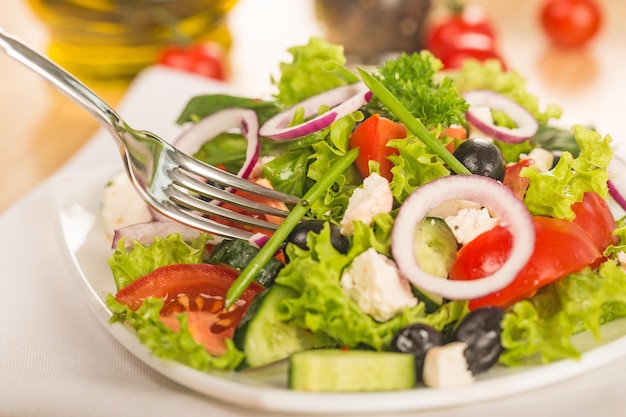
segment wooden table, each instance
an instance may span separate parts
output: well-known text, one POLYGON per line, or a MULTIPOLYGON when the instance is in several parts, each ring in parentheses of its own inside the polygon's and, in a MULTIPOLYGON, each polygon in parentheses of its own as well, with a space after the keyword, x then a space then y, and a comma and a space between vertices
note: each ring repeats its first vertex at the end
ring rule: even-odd
MULTIPOLYGON (((572 51, 561 51, 551 47, 538 26, 537 13, 541 0, 518 2, 495 0, 477 0, 472 2, 486 7, 496 26, 503 53, 510 66, 518 69, 529 79, 529 86, 547 100, 562 104, 566 111, 564 119, 595 124, 618 140, 626 134, 623 124, 626 64, 626 26, 622 25, 626 14, 626 2, 614 0, 599 0, 605 10, 605 25, 600 37, 585 49, 572 51)), ((97 129, 99 125, 82 110, 35 75, 0 52, 0 143, 3 161, 0 165, 0 212, 6 210, 11 204, 49 176, 75 153, 97 129)), ((310 3, 302 1, 301 15, 280 16, 280 11, 290 9, 285 5, 292 0, 272 0, 276 5, 268 7, 267 0, 242 0, 233 13, 234 48, 233 55, 233 83, 244 89, 270 77, 262 71, 277 67, 278 53, 288 46, 320 32, 315 22, 310 3), (257 17, 266 10, 276 11, 266 20, 257 17), (278 24, 272 25, 269 19, 275 19, 278 24), (302 25, 298 19, 307 20, 302 25)), ((38 50, 45 50, 47 33, 22 0, 4 0, 0 20, 0 25, 21 37, 38 50)), ((123 93, 122 89, 100 87, 95 90, 113 105, 118 102, 123 93)), ((433 19, 440 15, 436 10, 433 19)))

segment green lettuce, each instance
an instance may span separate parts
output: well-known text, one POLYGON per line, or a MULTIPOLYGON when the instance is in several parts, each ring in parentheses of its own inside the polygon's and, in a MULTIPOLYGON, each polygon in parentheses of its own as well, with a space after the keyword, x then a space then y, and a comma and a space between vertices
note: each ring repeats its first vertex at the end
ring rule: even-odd
POLYGON ((490 60, 482 62, 474 60, 469 60, 465 62, 460 71, 448 74, 453 79, 460 92, 464 92, 472 90, 490 90, 506 96, 515 101, 531 113, 539 122, 546 123, 552 119, 557 119, 561 117, 562 112, 561 108, 554 104, 548 104, 543 110, 540 108, 539 97, 529 92, 526 85, 526 80, 518 71, 505 71, 499 62, 494 60, 490 60))
POLYGON ((398 155, 392 155, 388 157, 394 165, 391 169, 393 176, 390 186, 394 197, 398 202, 402 202, 416 189, 422 185, 440 177, 449 175, 450 172, 441 159, 434 154, 424 143, 412 135, 405 139, 393 139, 388 142, 388 146, 398 149, 398 155))
POLYGON ((358 305, 343 293, 340 283, 341 274, 344 268, 359 254, 369 247, 377 244, 375 239, 370 243, 371 234, 362 227, 357 227, 354 242, 349 253, 344 255, 335 250, 330 242, 330 227, 325 227, 319 234, 309 233, 307 240, 309 250, 304 250, 289 244, 287 251, 291 262, 285 266, 275 281, 293 289, 300 295, 286 300, 279 304, 277 314, 281 320, 294 322, 298 326, 305 328, 321 338, 328 337, 341 346, 354 347, 365 347, 376 350, 388 349, 395 334, 403 327, 411 323, 420 322, 427 323, 440 330, 453 323, 466 311, 465 303, 455 302, 449 303, 431 315, 425 314, 425 305, 421 302, 387 321, 380 323, 362 311, 358 305))
MULTIPOLYGON (((329 170, 349 149, 349 137, 355 125, 362 117, 362 113, 356 111, 354 114, 338 119, 329 126, 301 139, 303 146, 299 146, 295 149, 284 153, 266 163, 263 169, 263 176, 268 179, 275 189, 298 196, 303 196, 313 184, 325 176, 329 170)), ((351 168, 338 177, 336 181, 324 197, 319 199, 312 204, 310 211, 312 216, 318 218, 339 221, 342 217, 354 188, 363 181, 355 168, 351 168)))
POLYGON ((578 273, 572 274, 542 289, 533 298, 516 303, 505 316, 502 325, 502 344, 505 349, 500 358, 501 363, 508 366, 522 365, 531 361, 546 363, 565 358, 579 359, 581 354, 572 342, 572 336, 583 331, 590 331, 598 342, 601 342, 600 325, 626 315, 626 273, 616 261, 606 260, 596 272, 588 268, 578 273))
POLYGON ((346 60, 342 46, 332 44, 319 37, 312 37, 306 45, 292 47, 287 50, 292 56, 292 62, 288 63, 284 62, 280 63, 280 78, 273 81, 278 90, 275 97, 279 103, 286 107, 292 106, 310 97, 331 89, 344 85, 358 82, 358 77, 345 68, 346 60))
POLYGON ((118 291, 137 279, 150 273, 159 267, 172 264, 181 263, 190 264, 202 262, 202 256, 206 244, 212 237, 207 234, 203 234, 192 242, 188 243, 183 240, 179 234, 173 234, 165 238, 156 237, 151 245, 143 245, 137 242, 128 250, 125 246, 124 239, 120 240, 114 253, 109 257, 108 262, 118 291))
POLYGON ((523 201, 531 213, 537 215, 562 218, 572 220, 575 215, 571 208, 572 204, 581 201, 585 192, 594 191, 605 199, 608 193, 607 183, 608 179, 607 169, 613 154, 610 144, 612 140, 609 135, 602 137, 599 133, 585 128, 579 125, 574 125, 572 130, 580 149, 579 155, 576 159, 568 152, 564 152, 555 167, 547 172, 541 172, 534 166, 524 168, 520 171, 520 176, 529 178, 530 183, 523 201))
POLYGON ((155 298, 145 299, 140 308, 134 311, 127 306, 119 302, 110 294, 106 304, 113 313, 110 322, 127 322, 134 328, 141 343, 147 346, 156 357, 169 360, 173 360, 198 370, 205 372, 211 370, 233 370, 243 362, 244 354, 238 350, 230 339, 226 340, 227 351, 224 355, 217 357, 208 353, 203 346, 195 341, 189 332, 186 313, 178 316, 180 327, 178 332, 171 331, 159 318, 159 313, 164 303, 163 299, 155 298))

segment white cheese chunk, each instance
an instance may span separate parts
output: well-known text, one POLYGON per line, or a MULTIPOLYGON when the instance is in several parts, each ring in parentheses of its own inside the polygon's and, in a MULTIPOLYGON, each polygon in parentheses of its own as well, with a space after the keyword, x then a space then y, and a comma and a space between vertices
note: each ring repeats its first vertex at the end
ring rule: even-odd
POLYGON ((101 209, 101 216, 102 222, 107 238, 112 239, 115 230, 129 225, 148 222, 153 219, 153 215, 149 207, 141 198, 130 181, 125 172, 120 172, 112 178, 105 188, 103 193, 101 209))
POLYGON ((412 293, 409 282, 401 276, 392 260, 370 248, 355 258, 352 263, 344 272, 341 278, 341 287, 345 294, 359 305, 362 311, 371 316, 379 322, 383 322, 402 312, 405 308, 415 306, 418 301, 412 293))
POLYGON ((469 384, 474 382, 474 378, 469 368, 464 354, 467 344, 462 342, 453 342, 440 346, 436 346, 428 350, 425 357, 422 377, 425 385, 431 387, 448 387, 459 386, 469 384))
POLYGON ((354 221, 360 221, 369 226, 375 215, 390 212, 393 206, 393 198, 389 184, 387 179, 375 173, 373 173, 365 179, 362 187, 355 190, 349 200, 348 206, 341 222, 341 233, 345 235, 351 235, 354 231, 354 221))
POLYGON ((533 160, 534 164, 537 168, 539 172, 545 172, 549 171, 552 167, 554 160, 554 156, 551 152, 541 148, 535 148, 529 152, 528 157, 533 160))
POLYGON ((455 215, 449 216, 444 219, 454 234, 458 242, 462 244, 466 244, 481 234, 499 225, 500 219, 491 217, 487 208, 476 209, 474 208, 466 208, 461 210, 455 215))

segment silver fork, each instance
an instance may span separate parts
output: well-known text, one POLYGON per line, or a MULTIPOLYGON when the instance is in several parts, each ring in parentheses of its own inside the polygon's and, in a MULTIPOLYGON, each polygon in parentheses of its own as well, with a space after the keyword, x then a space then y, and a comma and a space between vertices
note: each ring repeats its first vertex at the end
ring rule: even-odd
POLYGON ((229 190, 241 190, 294 205, 300 202, 299 198, 257 184, 204 163, 185 154, 151 132, 130 128, 108 104, 80 81, 59 66, 29 47, 15 36, 0 28, 0 46, 12 57, 43 77, 89 113, 107 130, 118 145, 126 172, 141 197, 158 212, 169 218, 197 229, 225 237, 249 239, 254 233, 237 227, 228 226, 210 219, 206 216, 215 216, 243 225, 270 230, 276 229, 277 225, 248 215, 235 212, 223 206, 220 202, 228 203, 251 212, 286 217, 289 212, 241 197, 229 190), (201 181, 198 177, 204 178, 207 182, 201 181))

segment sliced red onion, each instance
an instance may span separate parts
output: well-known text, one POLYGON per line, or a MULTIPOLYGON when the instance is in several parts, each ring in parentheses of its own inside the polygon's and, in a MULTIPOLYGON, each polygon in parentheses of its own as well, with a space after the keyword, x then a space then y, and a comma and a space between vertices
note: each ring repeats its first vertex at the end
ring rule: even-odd
POLYGON ((626 162, 616 155, 614 155, 608 168, 609 176, 608 187, 609 193, 615 202, 624 210, 626 210, 626 162))
POLYGON ((221 133, 234 128, 240 129, 242 134, 247 141, 246 158, 242 166, 237 175, 243 178, 248 178, 258 159, 260 147, 258 119, 255 112, 249 109, 235 108, 230 108, 212 114, 200 120, 185 132, 172 144, 185 153, 192 155, 198 151, 204 143, 213 139, 221 133))
POLYGON ((486 177, 475 175, 454 175, 437 179, 420 187, 407 198, 400 208, 392 232, 392 254, 402 274, 419 288, 451 300, 457 299, 461 300, 472 299, 486 295, 501 289, 513 281, 520 270, 525 266, 533 252, 535 239, 535 231, 531 216, 524 204, 505 185, 486 177), (418 265, 415 254, 415 228, 430 211, 444 202, 457 199, 477 202, 487 208, 501 219, 501 224, 509 227, 514 239, 510 255, 504 264, 494 273, 479 279, 468 281, 459 281, 443 279, 429 274, 418 265))
POLYGON ((329 90, 307 99, 276 115, 264 123, 259 132, 261 136, 283 141, 294 139, 313 133, 327 127, 336 120, 357 110, 371 100, 372 94, 363 83, 359 82, 329 90), (332 106, 328 111, 298 125, 290 126, 296 112, 300 108, 304 108, 304 118, 307 119, 315 115, 323 105, 332 106))
POLYGON ((169 220, 155 221, 144 223, 140 223, 128 226, 115 230, 111 248, 116 248, 120 239, 124 238, 125 247, 132 247, 136 241, 144 245, 152 244, 154 237, 164 238, 175 233, 179 234, 183 240, 187 241, 195 238, 199 236, 201 232, 197 229, 186 226, 181 223, 169 220))
POLYGON ((262 248, 269 239, 269 235, 268 237, 266 234, 261 233, 255 233, 248 239, 248 243, 258 248, 262 248))
POLYGON ((466 113, 467 121, 481 131, 492 138, 507 143, 519 143, 532 137, 538 131, 538 123, 534 117, 523 107, 506 96, 487 90, 477 90, 465 92, 464 97, 470 107, 466 113), (507 114, 516 125, 517 127, 510 129, 506 127, 494 125, 493 120, 489 117, 487 118, 483 116, 481 110, 485 108, 499 110, 507 114))

